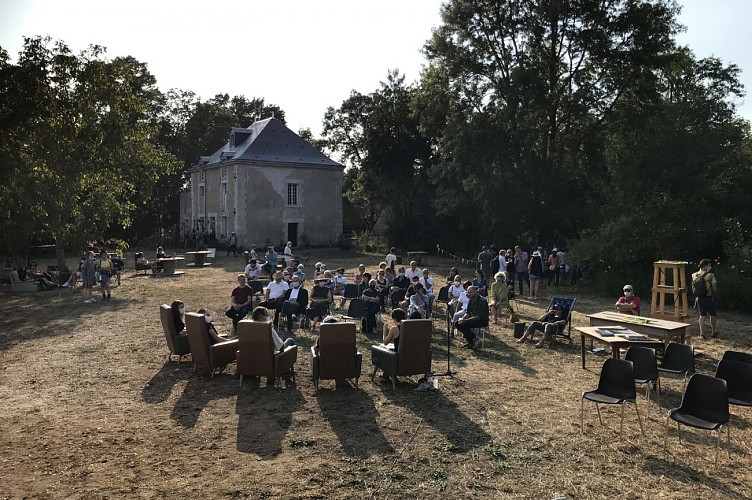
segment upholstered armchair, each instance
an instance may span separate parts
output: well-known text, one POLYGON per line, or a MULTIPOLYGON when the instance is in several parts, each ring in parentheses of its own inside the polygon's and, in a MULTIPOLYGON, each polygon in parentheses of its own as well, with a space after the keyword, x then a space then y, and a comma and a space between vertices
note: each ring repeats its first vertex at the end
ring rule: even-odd
POLYGON ((311 346, 311 371, 316 390, 318 390, 319 380, 349 379, 357 389, 362 366, 362 355, 357 351, 356 340, 356 324, 351 322, 342 322, 338 323, 321 323, 317 350, 316 346, 311 346))
POLYGON ((242 385, 244 375, 251 376, 257 376, 274 377, 276 387, 282 377, 290 371, 295 381, 294 365, 297 359, 298 347, 294 345, 286 347, 282 352, 276 350, 272 338, 272 323, 243 320, 238 323, 237 332, 238 337, 236 354, 237 364, 237 371, 240 375, 240 385, 242 385))
POLYGON ((393 388, 396 388, 396 376, 420 375, 431 373, 431 347, 432 321, 427 319, 402 320, 399 346, 396 352, 381 346, 372 346, 371 351, 374 368, 371 379, 374 380, 377 370, 381 369, 392 381, 393 388))
POLYGON ((202 366, 210 370, 212 378, 218 369, 221 373, 225 366, 235 360, 235 353, 238 344, 238 340, 231 340, 214 344, 210 344, 210 338, 208 333, 208 329, 204 314, 193 313, 191 312, 185 314, 186 329, 195 370, 197 366, 202 366))
POLYGON ((171 307, 165 303, 160 306, 160 317, 167 345, 170 353, 167 358, 171 361, 173 355, 179 356, 178 363, 182 360, 182 357, 188 355, 191 351, 189 341, 187 335, 177 333, 175 327, 171 307))

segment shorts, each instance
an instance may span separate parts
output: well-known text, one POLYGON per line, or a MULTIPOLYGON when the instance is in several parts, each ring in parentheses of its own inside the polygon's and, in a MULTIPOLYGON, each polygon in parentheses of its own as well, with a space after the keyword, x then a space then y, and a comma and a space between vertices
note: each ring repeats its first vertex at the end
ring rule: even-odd
POLYGON ((108 286, 111 280, 111 276, 106 274, 100 274, 100 281, 102 286, 108 286))
POLYGON ((532 274, 530 274, 529 278, 531 282, 536 281, 540 281, 542 278, 539 276, 532 274))
POLYGON ((714 296, 709 296, 705 297, 698 298, 698 305, 700 313, 700 316, 716 316, 716 305, 714 296))

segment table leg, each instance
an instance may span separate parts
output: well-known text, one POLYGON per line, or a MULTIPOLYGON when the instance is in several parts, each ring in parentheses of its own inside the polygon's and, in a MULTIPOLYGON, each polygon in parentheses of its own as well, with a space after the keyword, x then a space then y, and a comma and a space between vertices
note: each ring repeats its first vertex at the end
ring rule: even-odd
POLYGON ((620 359, 620 347, 616 345, 612 345, 612 358, 617 360, 620 359))
POLYGON ((585 340, 585 335, 581 333, 581 358, 582 368, 585 369, 585 357, 586 353, 585 340))

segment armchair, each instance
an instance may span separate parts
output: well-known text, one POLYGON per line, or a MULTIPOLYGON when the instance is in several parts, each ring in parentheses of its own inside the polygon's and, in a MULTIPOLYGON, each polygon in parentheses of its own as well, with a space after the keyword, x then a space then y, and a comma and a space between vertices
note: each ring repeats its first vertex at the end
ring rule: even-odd
POLYGON ((424 319, 402 320, 399 346, 397 352, 392 351, 384 347, 378 346, 371 346, 372 362, 374 368, 371 378, 373 382, 377 370, 381 369, 385 375, 391 378, 393 388, 396 388, 396 377, 420 374, 427 374, 431 372, 431 348, 432 320, 424 319))
POLYGON ((282 352, 275 352, 272 336, 272 322, 260 322, 248 320, 241 320, 238 324, 237 331, 238 337, 236 347, 237 371, 240 375, 240 385, 242 385, 244 375, 274 377, 276 387, 282 376, 292 371, 293 381, 295 380, 294 365, 297 359, 298 346, 287 346, 282 352))
POLYGON ((356 324, 347 322, 341 323, 325 323, 321 325, 317 351, 316 346, 311 346, 311 371, 316 391, 320 379, 343 379, 354 380, 354 386, 358 388, 358 380, 361 374, 362 356, 357 350, 356 343, 356 324))
POLYGON ((186 329, 192 357, 194 364, 194 372, 198 365, 209 369, 213 377, 218 368, 221 372, 226 365, 235 360, 235 352, 239 343, 236 339, 218 343, 211 345, 209 341, 209 337, 207 325, 205 321, 204 314, 192 313, 185 314, 186 329))
POLYGON ((182 357, 191 353, 189 341, 187 335, 179 335, 176 331, 173 319, 171 306, 163 303, 160 307, 160 317, 167 345, 170 353, 167 358, 171 361, 173 355, 179 355, 178 364, 182 359, 182 357))

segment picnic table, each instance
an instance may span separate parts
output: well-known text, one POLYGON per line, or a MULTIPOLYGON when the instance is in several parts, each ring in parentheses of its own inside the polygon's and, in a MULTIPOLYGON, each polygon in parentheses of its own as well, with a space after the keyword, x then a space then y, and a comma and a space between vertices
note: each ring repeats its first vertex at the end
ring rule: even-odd
POLYGON ((590 326, 606 326, 611 325, 624 326, 637 333, 660 339, 665 343, 675 340, 684 344, 689 335, 690 324, 682 323, 655 318, 651 318, 618 313, 611 311, 604 311, 589 315, 590 326))
POLYGON ((185 257, 168 257, 166 258, 159 258, 158 260, 162 265, 162 272, 160 275, 164 277, 179 276, 186 273, 183 271, 176 271, 176 263, 179 261, 183 261, 185 257))
POLYGON ((428 252, 424 251, 410 251, 406 253, 408 254, 409 261, 415 260, 419 266, 422 266, 422 257, 429 254, 428 252))
POLYGON ((211 265, 211 263, 207 263, 206 260, 207 255, 210 253, 208 250, 201 250, 197 251, 186 252, 186 255, 192 255, 195 262, 186 264, 186 266, 204 267, 205 266, 211 265))

